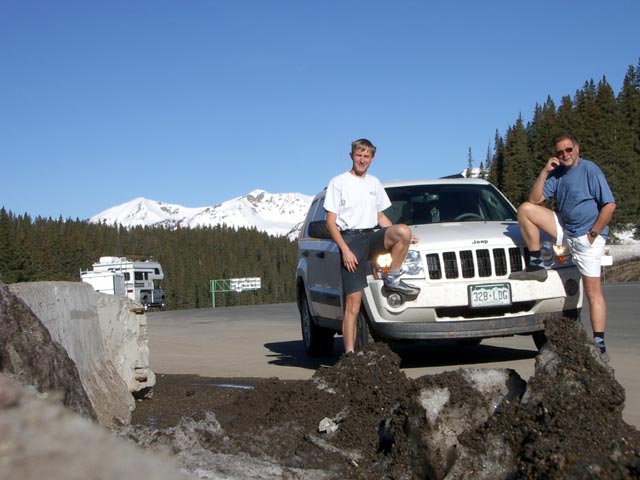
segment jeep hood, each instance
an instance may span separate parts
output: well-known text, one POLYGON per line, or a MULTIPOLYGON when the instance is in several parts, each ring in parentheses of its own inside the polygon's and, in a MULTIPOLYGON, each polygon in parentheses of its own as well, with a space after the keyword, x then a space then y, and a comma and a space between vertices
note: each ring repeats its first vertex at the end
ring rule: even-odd
POLYGON ((411 226, 413 234, 419 238, 419 243, 411 247, 411 249, 430 250, 446 248, 447 249, 493 247, 523 246, 524 242, 517 222, 458 222, 418 225, 411 226))

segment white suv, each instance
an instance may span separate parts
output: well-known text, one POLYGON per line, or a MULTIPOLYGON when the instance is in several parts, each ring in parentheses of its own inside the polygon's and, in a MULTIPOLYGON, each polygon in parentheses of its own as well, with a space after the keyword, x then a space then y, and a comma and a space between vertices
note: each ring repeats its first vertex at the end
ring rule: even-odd
MULTIPOLYGON (((382 289, 381 273, 388 261, 385 254, 371 261, 372 267, 363 296, 363 306, 358 323, 357 347, 373 339, 386 341, 432 339, 456 339, 468 344, 478 343, 484 338, 531 333, 538 348, 544 343, 544 321, 548 319, 579 316, 583 297, 579 271, 572 263, 567 250, 553 245, 550 241, 543 242, 543 255, 550 274, 545 282, 508 280, 509 273, 522 270, 528 261, 528 253, 521 235, 513 205, 490 183, 477 179, 440 179, 436 180, 392 182, 383 184, 392 204, 385 212, 392 222, 408 224, 420 241, 411 246, 403 267, 405 281, 422 289, 416 299, 382 289)), ((314 197, 298 240, 299 259, 296 274, 296 290, 305 350, 310 355, 326 355, 332 352, 334 334, 341 332, 344 302, 340 271, 340 252, 325 228, 324 191, 314 197)))

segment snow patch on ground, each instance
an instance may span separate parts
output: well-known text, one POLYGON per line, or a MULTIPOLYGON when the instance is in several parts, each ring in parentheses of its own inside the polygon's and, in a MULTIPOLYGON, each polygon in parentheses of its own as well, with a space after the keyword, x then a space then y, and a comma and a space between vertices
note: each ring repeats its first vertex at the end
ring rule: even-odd
POLYGON ((634 229, 629 229, 622 231, 616 232, 616 244, 608 244, 605 248, 605 253, 610 254, 613 258, 613 264, 623 263, 628 261, 640 259, 640 241, 633 238, 634 229))

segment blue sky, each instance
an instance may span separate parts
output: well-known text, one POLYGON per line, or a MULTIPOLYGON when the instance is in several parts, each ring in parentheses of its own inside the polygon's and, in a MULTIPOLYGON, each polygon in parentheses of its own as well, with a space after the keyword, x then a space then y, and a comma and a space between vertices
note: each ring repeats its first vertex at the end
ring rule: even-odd
POLYGON ((360 136, 370 138, 379 149, 370 171, 382 180, 439 177, 465 169, 469 147, 476 167, 484 161, 497 129, 502 135, 520 114, 529 121, 536 103, 573 94, 588 80, 606 77, 617 95, 629 65, 637 66, 640 58, 640 4, 637 0, 583 1, 488 1, 212 0, 136 1, 0 0, 0 205, 17 214, 83 219, 139 196, 190 207, 213 205, 259 188, 274 193, 297 192, 313 195, 325 186, 329 178, 350 168, 349 143, 360 136))

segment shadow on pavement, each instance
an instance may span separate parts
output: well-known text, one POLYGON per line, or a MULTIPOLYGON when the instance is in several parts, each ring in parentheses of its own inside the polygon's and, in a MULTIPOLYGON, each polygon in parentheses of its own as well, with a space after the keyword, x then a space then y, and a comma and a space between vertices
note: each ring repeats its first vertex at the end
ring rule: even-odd
POLYGON ((538 353, 535 348, 527 349, 488 345, 467 346, 457 344, 453 341, 443 342, 424 342, 398 345, 393 347, 393 351, 401 357, 401 368, 411 368, 474 365, 481 366, 488 363, 508 362, 518 360, 534 359, 538 353))
POLYGON ((270 357, 269 364, 281 366, 290 366, 315 370, 321 367, 332 366, 337 362, 342 351, 342 338, 337 336, 334 340, 334 354, 330 356, 318 357, 310 357, 305 353, 302 340, 266 343, 264 346, 273 353, 270 357))
MULTIPOLYGON (((391 349, 401 357, 401 368, 413 368, 451 366, 474 365, 482 366, 482 364, 531 359, 535 358, 538 352, 535 348, 527 349, 485 345, 470 346, 460 345, 452 341, 423 341, 394 345, 391 349)), ((263 345, 273 353, 270 357, 269 364, 281 366, 289 366, 314 370, 320 368, 334 365, 338 360, 343 349, 341 337, 336 337, 334 344, 334 355, 324 357, 308 357, 304 351, 302 340, 267 343, 263 345)))

